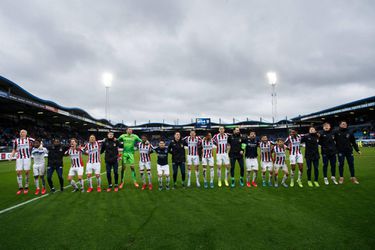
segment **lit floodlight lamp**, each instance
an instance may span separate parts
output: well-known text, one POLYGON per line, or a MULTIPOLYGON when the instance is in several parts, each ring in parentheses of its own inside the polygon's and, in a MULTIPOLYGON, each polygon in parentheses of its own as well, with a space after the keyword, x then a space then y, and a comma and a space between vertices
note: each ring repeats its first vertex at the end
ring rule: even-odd
POLYGON ((275 72, 268 72, 267 75, 268 81, 270 85, 276 85, 277 81, 277 76, 275 72))
POLYGON ((105 87, 107 88, 111 87, 113 78, 113 75, 110 73, 103 73, 102 77, 102 81, 105 87))

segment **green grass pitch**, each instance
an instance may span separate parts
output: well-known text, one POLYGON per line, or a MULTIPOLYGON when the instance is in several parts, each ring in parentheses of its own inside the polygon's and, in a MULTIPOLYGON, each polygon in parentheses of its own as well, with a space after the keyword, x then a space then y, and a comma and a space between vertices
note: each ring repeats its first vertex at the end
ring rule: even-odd
MULTIPOLYGON (((322 168, 320 164, 320 188, 308 188, 304 171, 304 188, 295 187, 291 188, 250 188, 237 186, 233 189, 224 187, 211 189, 195 188, 157 191, 155 156, 153 156, 153 191, 136 189, 131 183, 130 169, 126 169, 126 188, 117 193, 71 193, 72 188, 54 194, 0 214, 0 249, 198 249, 321 249, 370 249, 375 247, 375 195, 375 148, 362 148, 363 154, 355 157, 356 170, 360 185, 355 185, 349 182, 347 165, 345 169, 346 180, 344 185, 333 185, 325 186, 322 180, 322 168)), ((31 182, 31 192, 27 195, 16 196, 17 187, 15 171, 15 162, 0 162, 0 211, 34 198, 33 180, 31 182)), ((66 177, 69 167, 69 159, 65 159, 64 174, 66 186, 66 177)), ((103 174, 103 186, 106 187, 106 178, 103 174)), ((102 172, 106 171, 103 163, 102 172)), ((54 182, 58 184, 56 176, 54 182)))

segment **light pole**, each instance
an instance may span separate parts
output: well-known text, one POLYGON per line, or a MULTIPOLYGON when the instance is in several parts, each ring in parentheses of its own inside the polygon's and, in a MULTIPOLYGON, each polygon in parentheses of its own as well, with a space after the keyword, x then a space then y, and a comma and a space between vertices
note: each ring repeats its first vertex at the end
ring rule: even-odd
POLYGON ((111 73, 103 73, 102 77, 102 81, 104 85, 106 90, 105 93, 105 117, 108 121, 110 120, 109 111, 109 90, 112 84, 113 76, 111 73))
POLYGON ((272 100, 272 123, 275 124, 277 117, 277 97, 276 90, 277 76, 275 72, 269 72, 267 73, 268 83, 271 85, 272 89, 272 94, 271 92, 272 100))

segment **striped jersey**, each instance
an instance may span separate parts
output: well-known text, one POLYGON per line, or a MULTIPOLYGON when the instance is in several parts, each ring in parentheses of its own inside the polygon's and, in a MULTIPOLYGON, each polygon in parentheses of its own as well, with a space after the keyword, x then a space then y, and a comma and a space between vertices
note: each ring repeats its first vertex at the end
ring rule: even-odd
POLYGON ((214 145, 212 140, 208 140, 204 139, 202 141, 202 150, 203 148, 202 157, 205 158, 209 158, 213 157, 213 149, 214 145))
POLYGON ((230 136, 226 133, 222 134, 218 133, 219 134, 214 135, 213 139, 212 139, 215 144, 217 147, 217 153, 220 154, 225 154, 227 151, 228 137, 230 136))
POLYGON ((198 154, 198 147, 200 144, 202 140, 197 136, 194 137, 188 136, 183 139, 186 143, 188 147, 188 155, 193 156, 197 156, 198 154))
POLYGON ((278 165, 284 165, 286 160, 286 148, 288 148, 284 145, 285 146, 281 147, 279 145, 275 145, 277 146, 274 146, 273 150, 275 158, 273 159, 275 159, 274 163, 278 165))
POLYGON ((264 162, 271 162, 272 160, 271 161, 272 146, 270 141, 265 142, 261 141, 259 144, 259 146, 261 154, 261 161, 264 162))
POLYGON ((45 163, 45 156, 48 152, 48 150, 44 147, 40 148, 33 148, 31 152, 31 154, 33 157, 34 161, 34 165, 44 165, 45 163))
POLYGON ((150 154, 153 149, 152 145, 150 143, 146 145, 147 144, 141 143, 140 142, 138 146, 140 157, 140 161, 143 162, 149 162, 151 161, 150 154))
POLYGON ((295 137, 290 136, 289 135, 285 141, 285 144, 288 145, 290 151, 290 155, 294 155, 301 154, 301 149, 300 151, 301 143, 301 137, 300 135, 296 135, 295 137))
POLYGON ((83 167, 82 154, 82 150, 80 149, 75 149, 71 148, 65 152, 65 155, 69 155, 71 160, 71 167, 75 168, 78 167, 83 167))
POLYGON ((13 143, 13 149, 16 150, 17 154, 17 159, 30 159, 31 155, 32 144, 34 141, 34 139, 29 137, 27 137, 22 139, 20 138, 15 139, 13 143))
POLYGON ((84 145, 83 151, 87 152, 88 156, 88 163, 100 163, 101 161, 100 153, 101 147, 101 145, 102 141, 95 141, 94 143, 90 143, 90 142, 84 145))

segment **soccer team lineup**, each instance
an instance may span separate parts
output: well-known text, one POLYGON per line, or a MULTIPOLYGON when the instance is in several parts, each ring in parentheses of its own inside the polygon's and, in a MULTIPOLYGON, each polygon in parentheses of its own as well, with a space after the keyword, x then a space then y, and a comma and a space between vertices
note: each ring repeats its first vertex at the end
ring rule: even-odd
POLYGON ((152 175, 151 169, 156 167, 158 178, 157 189, 161 191, 174 189, 178 186, 177 177, 180 172, 181 178, 181 187, 186 188, 194 187, 201 188, 201 182, 200 175, 202 171, 204 189, 227 187, 235 188, 238 184, 241 187, 279 187, 279 184, 285 188, 297 186, 303 188, 306 173, 308 187, 319 187, 319 166, 321 157, 323 164, 323 177, 325 185, 334 184, 344 184, 344 169, 347 164, 349 168, 351 184, 359 184, 355 174, 353 151, 361 153, 353 135, 348 129, 347 121, 340 121, 338 129, 334 132, 331 124, 324 122, 321 133, 314 127, 310 127, 307 134, 299 134, 296 129, 291 129, 287 138, 278 138, 272 141, 265 135, 258 135, 253 131, 243 134, 238 126, 228 133, 224 127, 220 127, 215 136, 208 132, 201 137, 197 135, 195 130, 191 130, 188 136, 182 137, 180 132, 175 132, 174 139, 170 141, 168 145, 164 139, 160 139, 157 145, 152 145, 146 135, 137 136, 131 128, 127 128, 125 133, 116 138, 113 131, 108 132, 107 137, 99 139, 94 135, 90 135, 87 142, 80 143, 77 139, 71 138, 68 145, 63 145, 58 139, 54 139, 52 145, 47 148, 43 146, 43 138, 33 138, 29 137, 26 130, 20 130, 19 137, 14 140, 11 158, 16 157, 16 167, 18 190, 17 195, 28 194, 29 189, 33 189, 35 195, 45 195, 47 191, 46 179, 51 192, 57 192, 51 178, 56 170, 60 184, 60 191, 64 191, 64 184, 63 168, 70 167, 67 179, 73 189, 72 192, 93 192, 95 187, 97 192, 102 192, 101 159, 103 153, 108 185, 104 191, 109 192, 117 192, 124 187, 126 170, 129 165, 131 172, 132 182, 136 188, 153 190, 152 175), (236 161, 240 169, 240 175, 237 183, 235 173, 236 161), (157 154, 157 165, 153 166, 151 160, 151 154, 157 154), (70 166, 64 166, 63 161, 64 156, 68 156, 70 160, 70 166), (139 161, 136 165, 134 154, 137 149, 139 153, 139 161), (84 165, 82 155, 87 154, 87 161, 84 165), (336 177, 336 166, 338 166, 338 181, 336 177), (138 173, 140 177, 141 187, 139 184, 138 173), (170 154, 172 162, 168 160, 170 154), (32 175, 34 183, 30 181, 32 175), (304 156, 301 148, 304 147, 304 156), (295 173, 298 177, 295 182, 295 173), (215 183, 215 174, 218 179, 215 183), (327 174, 330 167, 330 175, 327 174))

